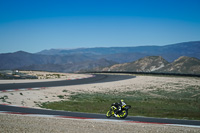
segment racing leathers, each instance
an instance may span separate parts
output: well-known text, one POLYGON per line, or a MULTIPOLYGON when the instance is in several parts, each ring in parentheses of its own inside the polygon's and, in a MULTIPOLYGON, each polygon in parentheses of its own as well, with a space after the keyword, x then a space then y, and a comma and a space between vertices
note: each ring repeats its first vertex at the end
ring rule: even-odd
POLYGON ((126 105, 126 103, 122 100, 118 103, 114 103, 112 104, 114 112, 114 116, 117 117, 119 117, 118 113, 121 111, 122 107, 126 105))

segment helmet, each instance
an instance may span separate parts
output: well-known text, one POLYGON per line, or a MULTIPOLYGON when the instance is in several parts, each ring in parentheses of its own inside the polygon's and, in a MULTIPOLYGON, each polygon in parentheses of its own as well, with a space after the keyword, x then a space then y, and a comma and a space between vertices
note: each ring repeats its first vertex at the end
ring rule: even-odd
POLYGON ((122 98, 120 101, 121 103, 125 101, 123 100, 122 98))
POLYGON ((126 105, 126 104, 122 98, 120 101, 120 103, 122 106, 126 105))

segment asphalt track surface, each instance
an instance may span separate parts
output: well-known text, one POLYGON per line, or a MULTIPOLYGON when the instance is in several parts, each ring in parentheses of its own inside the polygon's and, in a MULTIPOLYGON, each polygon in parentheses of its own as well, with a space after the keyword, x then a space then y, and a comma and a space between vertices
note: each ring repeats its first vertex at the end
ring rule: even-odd
MULTIPOLYGON (((67 81, 66 80, 60 81, 48 82, 28 83, 7 84, 1 84, 0 86, 0 90, 11 89, 27 88, 36 87, 44 87, 63 86, 71 85, 84 84, 88 84, 104 82, 108 82, 133 78, 135 78, 133 76, 123 75, 95 75, 95 77, 90 78, 86 79, 82 79, 67 81)), ((107 119, 105 115, 103 114, 83 113, 77 112, 59 111, 42 109, 30 108, 21 107, 6 105, 0 105, 0 112, 9 112, 13 114, 27 114, 46 115, 54 115, 59 116, 65 118, 74 118, 93 119, 102 119, 106 120, 107 119)), ((158 124, 166 124, 185 125, 196 126, 200 127, 200 121, 190 120, 169 119, 158 118, 144 117, 139 117, 129 116, 125 119, 122 119, 111 117, 110 120, 125 120, 131 122, 147 123, 158 124)))
POLYGON ((122 75, 104 75, 100 74, 98 75, 94 75, 94 77, 82 79, 72 80, 63 80, 57 81, 41 82, 25 83, 21 83, 5 84, 0 84, 0 91, 5 90, 14 89, 25 88, 29 88, 44 87, 48 87, 65 86, 73 85, 86 84, 99 83, 106 82, 110 82, 115 81, 128 79, 133 78, 136 76, 122 75))

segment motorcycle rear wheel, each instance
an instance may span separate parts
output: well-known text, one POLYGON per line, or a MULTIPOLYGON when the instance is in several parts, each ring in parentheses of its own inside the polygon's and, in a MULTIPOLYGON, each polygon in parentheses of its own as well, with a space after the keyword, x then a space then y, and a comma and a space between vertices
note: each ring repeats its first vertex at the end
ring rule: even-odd
POLYGON ((110 118, 112 115, 111 111, 109 110, 106 115, 107 118, 110 118))

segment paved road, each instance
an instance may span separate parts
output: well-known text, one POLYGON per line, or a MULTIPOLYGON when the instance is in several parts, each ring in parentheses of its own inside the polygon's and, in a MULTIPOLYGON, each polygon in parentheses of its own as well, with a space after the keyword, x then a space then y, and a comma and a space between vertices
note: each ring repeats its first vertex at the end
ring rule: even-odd
POLYGON ((28 88, 43 87, 47 87, 64 86, 72 85, 85 84, 90 84, 95 83, 108 82, 122 80, 127 79, 134 78, 134 76, 124 75, 118 76, 120 75, 104 75, 98 74, 100 75, 94 75, 94 77, 82 79, 74 80, 63 80, 57 81, 41 82, 24 83, 2 84, 0 84, 0 91, 3 90, 15 89, 24 88, 28 88))
MULTIPOLYGON (((97 119, 107 119, 105 115, 106 114, 99 114, 85 113, 73 112, 61 111, 47 110, 31 108, 16 107, 14 106, 0 105, 0 111, 5 111, 13 113, 11 112, 13 112, 21 114, 30 114, 47 115, 56 115, 64 117, 73 117, 88 118, 97 119)), ((170 124, 189 125, 200 126, 200 121, 187 120, 169 119, 156 118, 144 117, 139 117, 129 116, 125 119, 121 119, 112 117, 108 119, 117 120, 124 120, 132 122, 138 122, 149 123, 170 124)))
MULTIPOLYGON (((13 89, 31 87, 44 87, 57 86, 70 85, 95 83, 104 82, 109 82, 113 81, 126 79, 133 78, 132 76, 124 75, 96 75, 96 76, 92 78, 75 80, 69 81, 61 81, 37 83, 26 83, 12 84, 8 84, 0 85, 0 89, 2 90, 6 88, 9 89, 13 89)), ((88 118, 103 119, 107 119, 104 114, 96 114, 86 113, 72 112, 62 111, 46 110, 42 109, 28 108, 18 107, 6 105, 0 105, 0 111, 12 112, 24 114, 31 114, 50 115, 57 115, 65 117, 65 116, 74 117, 88 118)), ((146 117, 137 117, 129 116, 124 120, 135 122, 135 121, 139 122, 150 123, 170 124, 174 124, 191 125, 200 126, 200 121, 185 120, 171 119, 152 118, 146 117)), ((111 118, 109 119, 121 120, 123 119, 114 118, 111 118)))

